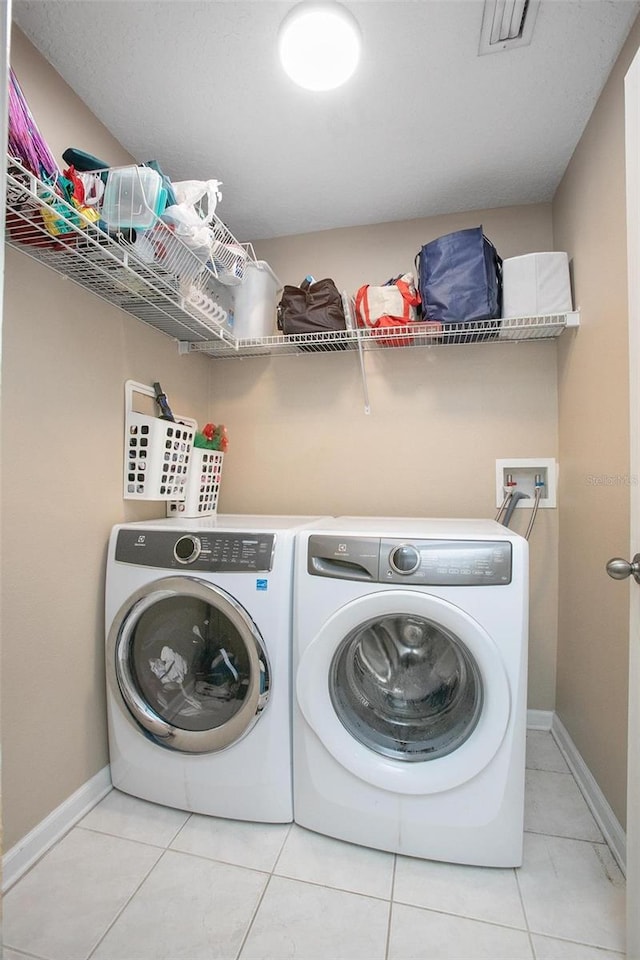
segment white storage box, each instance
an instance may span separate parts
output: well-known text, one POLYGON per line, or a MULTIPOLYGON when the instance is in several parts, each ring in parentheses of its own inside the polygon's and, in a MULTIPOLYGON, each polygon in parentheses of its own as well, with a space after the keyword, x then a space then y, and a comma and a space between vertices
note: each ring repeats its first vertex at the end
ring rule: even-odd
POLYGON ((229 326, 230 332, 238 339, 262 338, 276 334, 276 317, 278 300, 283 288, 279 280, 265 261, 247 261, 244 282, 234 289, 233 321, 229 326))
POLYGON ((568 256, 566 252, 541 252, 505 259, 503 263, 503 318, 535 316, 553 314, 561 314, 572 311, 568 256))
POLYGON ((191 518, 216 514, 224 454, 220 451, 209 450, 203 448, 195 447, 192 449, 185 490, 185 498, 183 502, 176 501, 167 503, 167 516, 181 516, 191 518))

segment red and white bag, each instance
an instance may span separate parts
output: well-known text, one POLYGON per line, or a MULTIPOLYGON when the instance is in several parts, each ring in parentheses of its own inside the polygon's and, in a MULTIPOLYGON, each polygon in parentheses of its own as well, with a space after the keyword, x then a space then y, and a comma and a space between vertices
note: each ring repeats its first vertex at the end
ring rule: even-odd
MULTIPOLYGON (((357 292, 355 298, 355 308, 356 320, 359 326, 380 329, 402 326, 417 322, 417 307, 420 302, 420 296, 416 289, 412 274, 406 274, 382 286, 363 285, 357 292)), ((405 337, 381 341, 384 345, 397 346, 410 342, 410 338, 405 337)))

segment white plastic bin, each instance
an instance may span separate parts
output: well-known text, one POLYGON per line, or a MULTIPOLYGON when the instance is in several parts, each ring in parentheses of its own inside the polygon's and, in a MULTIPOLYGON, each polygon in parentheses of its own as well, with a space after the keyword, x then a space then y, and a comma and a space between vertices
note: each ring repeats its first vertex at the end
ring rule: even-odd
POLYGON ((230 332, 238 339, 250 339, 270 336, 276 334, 276 316, 278 299, 282 291, 282 284, 265 261, 247 261, 244 282, 234 289, 233 317, 229 324, 230 332))
POLYGON ((194 447, 192 451, 185 490, 185 498, 183 502, 176 501, 167 503, 167 516, 181 516, 191 518, 216 514, 224 454, 220 451, 209 450, 202 448, 194 447))
POLYGON ((134 228, 138 230, 150 229, 154 224, 166 201, 166 192, 160 175, 150 167, 129 166, 109 169, 101 210, 101 218, 112 229, 134 228))

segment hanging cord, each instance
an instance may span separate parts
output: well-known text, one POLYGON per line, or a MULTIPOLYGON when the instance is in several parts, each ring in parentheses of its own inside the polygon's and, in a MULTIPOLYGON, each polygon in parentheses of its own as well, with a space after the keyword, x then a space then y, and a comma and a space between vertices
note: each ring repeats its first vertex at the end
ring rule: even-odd
POLYGON ((512 492, 508 491, 505 495, 504 499, 495 517, 495 521, 499 522, 502 515, 507 506, 508 503, 512 496, 512 492))
POLYGON ((497 522, 502 522, 501 518, 509 503, 512 497, 516 487, 516 483, 513 479, 512 474, 507 474, 505 480, 505 484, 503 488, 505 493, 504 499, 498 510, 494 520, 497 522))
POLYGON ((506 511, 502 523, 506 527, 508 527, 517 504, 520 499, 525 499, 529 498, 527 494, 517 490, 515 490, 512 494, 506 511))
POLYGON ((528 540, 532 531, 544 487, 544 482, 541 475, 537 474, 535 478, 534 504, 530 521, 524 536, 526 540, 528 540))

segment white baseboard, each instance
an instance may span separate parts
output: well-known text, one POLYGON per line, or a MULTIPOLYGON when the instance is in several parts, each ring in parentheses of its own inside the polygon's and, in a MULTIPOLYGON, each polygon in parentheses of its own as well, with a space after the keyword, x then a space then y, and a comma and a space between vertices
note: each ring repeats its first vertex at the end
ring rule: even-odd
POLYGON ((2 857, 2 893, 6 891, 95 805, 112 789, 110 767, 106 766, 55 809, 2 857))
POLYGON ((552 711, 546 711, 529 709, 527 712, 527 729, 545 731, 551 731, 554 714, 552 711))
POLYGON ((551 728, 551 732, 569 767, 606 841, 622 872, 626 874, 626 835, 609 804, 559 717, 554 713, 551 728))

